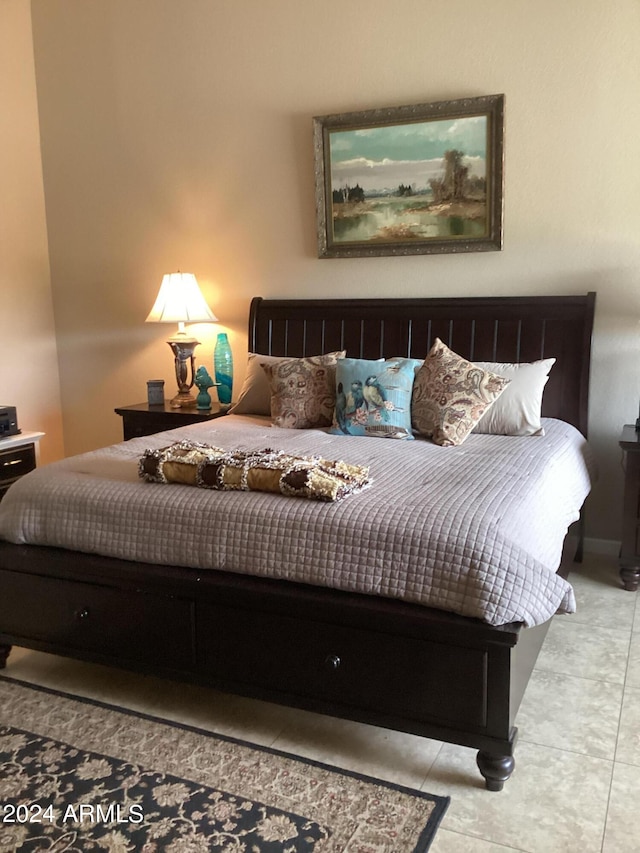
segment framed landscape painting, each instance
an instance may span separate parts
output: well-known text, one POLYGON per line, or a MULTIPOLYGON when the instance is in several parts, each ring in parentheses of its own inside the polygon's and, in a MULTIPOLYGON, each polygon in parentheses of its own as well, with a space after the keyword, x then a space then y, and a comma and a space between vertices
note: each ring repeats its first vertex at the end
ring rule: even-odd
POLYGON ((502 246, 503 194, 504 94, 315 117, 314 136, 318 254, 322 258, 449 253, 501 250, 502 246))

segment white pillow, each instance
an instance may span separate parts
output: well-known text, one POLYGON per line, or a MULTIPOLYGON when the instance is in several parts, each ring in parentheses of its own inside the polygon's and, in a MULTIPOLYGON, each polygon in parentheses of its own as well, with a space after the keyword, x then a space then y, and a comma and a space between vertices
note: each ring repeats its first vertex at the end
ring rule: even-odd
POLYGON ((271 393, 270 382, 260 364, 274 364, 283 358, 249 353, 245 378, 237 401, 229 410, 229 414, 243 414, 270 415, 270 405, 271 393))
POLYGON ((543 392, 551 369, 556 359, 550 358, 534 362, 517 364, 507 363, 474 362, 477 366, 511 380, 502 393, 485 413, 473 430, 474 433, 505 435, 544 435, 541 425, 541 409, 543 392))

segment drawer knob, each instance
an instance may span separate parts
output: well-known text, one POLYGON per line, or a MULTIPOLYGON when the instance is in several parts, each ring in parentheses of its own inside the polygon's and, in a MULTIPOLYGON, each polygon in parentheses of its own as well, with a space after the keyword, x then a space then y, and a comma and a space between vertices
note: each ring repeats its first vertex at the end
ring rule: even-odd
POLYGON ((80 621, 86 620, 89 616, 89 610, 86 608, 82 608, 78 610, 74 613, 79 622, 80 621))
POLYGON ((325 664, 329 669, 333 670, 337 670, 341 664, 341 660, 339 656, 335 655, 328 655, 325 659, 325 664))

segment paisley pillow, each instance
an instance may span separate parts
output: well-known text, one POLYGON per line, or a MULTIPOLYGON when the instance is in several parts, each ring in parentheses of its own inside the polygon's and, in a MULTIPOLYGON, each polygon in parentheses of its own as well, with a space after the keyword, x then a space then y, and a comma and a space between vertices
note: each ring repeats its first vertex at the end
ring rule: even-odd
MULTIPOLYGON (((286 360, 293 360, 293 357, 279 356, 271 356, 250 352, 248 356, 246 373, 238 399, 228 412, 232 414, 251 414, 269 416, 271 411, 270 406, 271 394, 270 381, 263 368, 263 364, 274 364, 286 360)), ((344 350, 328 354, 339 358, 345 355, 344 350)))
POLYGON ((437 337, 422 367, 416 373, 412 397, 412 422, 415 429, 421 434, 431 438, 437 445, 448 446, 461 444, 487 410, 509 384, 510 380, 483 369, 461 357, 448 347, 437 337))
POLYGON ((263 363, 262 367, 270 382, 270 412, 274 425, 284 428, 303 429, 325 427, 332 425, 335 404, 336 386, 335 382, 336 364, 341 353, 336 352, 307 358, 283 359, 273 363, 263 363))
MULTIPOLYGON (((270 380, 263 369, 264 364, 275 364, 285 360, 294 360, 292 356, 271 356, 250 352, 248 356, 246 372, 243 384, 237 400, 229 410, 229 414, 249 414, 269 416, 271 395, 270 380)), ((338 357, 343 357, 346 352, 342 351, 328 354, 338 357)))

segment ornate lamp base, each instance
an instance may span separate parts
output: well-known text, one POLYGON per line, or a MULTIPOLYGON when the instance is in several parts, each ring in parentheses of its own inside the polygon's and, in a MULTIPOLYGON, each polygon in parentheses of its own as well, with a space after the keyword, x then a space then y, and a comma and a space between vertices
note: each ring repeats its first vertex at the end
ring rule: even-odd
POLYGON ((196 408, 196 400, 192 394, 188 392, 179 392, 176 396, 171 399, 169 404, 171 408, 196 408))
POLYGON ((170 402, 170 408, 196 408, 196 400, 190 391, 194 383, 194 349, 201 343, 194 338, 188 338, 183 334, 178 334, 167 342, 174 354, 176 378, 178 386, 178 394, 170 402), (189 371, 190 364, 190 381, 188 381, 189 371))

